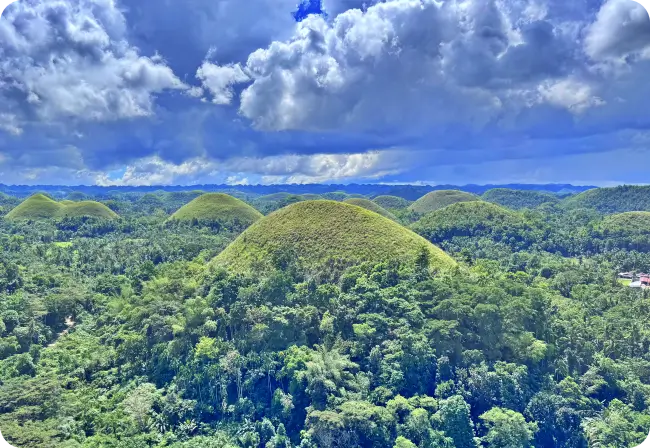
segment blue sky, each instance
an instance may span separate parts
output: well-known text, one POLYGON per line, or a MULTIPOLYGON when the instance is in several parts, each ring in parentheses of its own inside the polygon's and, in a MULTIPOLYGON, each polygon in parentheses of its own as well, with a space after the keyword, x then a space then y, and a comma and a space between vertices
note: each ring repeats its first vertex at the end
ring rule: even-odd
POLYGON ((142 185, 148 184, 354 182, 482 184, 518 182, 596 184, 647 183, 650 178, 650 84, 650 20, 644 8, 630 0, 584 1, 538 0, 326 0, 298 5, 296 0, 20 0, 7 8, 0 20, 0 183, 142 185))

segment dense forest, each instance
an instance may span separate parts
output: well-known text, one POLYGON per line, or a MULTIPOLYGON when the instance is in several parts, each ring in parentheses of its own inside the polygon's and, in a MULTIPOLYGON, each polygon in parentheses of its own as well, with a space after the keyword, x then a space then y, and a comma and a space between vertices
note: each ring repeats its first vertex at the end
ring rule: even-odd
POLYGON ((216 195, 193 189, 138 191, 49 190, 30 196, 0 193, 0 431, 14 447, 115 448, 313 448, 356 447, 421 448, 636 447, 650 431, 650 296, 647 289, 629 287, 618 272, 650 272, 649 187, 598 189, 565 197, 566 190, 542 192, 496 190, 480 196, 447 193, 425 198, 428 208, 412 207, 412 191, 400 197, 400 187, 369 194, 320 188, 312 190, 252 191, 225 189, 216 195))

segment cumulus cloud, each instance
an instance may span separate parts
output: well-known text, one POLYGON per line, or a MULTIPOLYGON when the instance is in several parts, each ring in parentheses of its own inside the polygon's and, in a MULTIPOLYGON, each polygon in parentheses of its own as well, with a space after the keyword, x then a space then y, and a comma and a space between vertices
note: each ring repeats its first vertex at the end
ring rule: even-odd
POLYGON ((585 39, 585 50, 589 56, 596 60, 608 58, 622 58, 633 54, 647 58, 650 54, 650 28, 648 24, 648 13, 642 5, 633 1, 625 0, 609 0, 604 3, 597 16, 596 21, 587 28, 585 39))
POLYGON ((203 85, 212 95, 212 102, 216 104, 225 105, 230 104, 234 95, 233 86, 240 83, 246 82, 250 79, 244 72, 239 64, 233 64, 225 66, 219 66, 209 62, 204 62, 197 72, 197 78, 201 80, 203 85))
POLYGON ((36 118, 45 122, 70 119, 103 121, 146 116, 152 114, 154 95, 168 89, 181 89, 185 87, 159 56, 145 57, 125 41, 126 25, 118 6, 111 0, 55 0, 42 2, 17 2, 7 8, 0 25, 0 93, 9 100, 2 107, 13 106, 13 110, 4 113, 22 114, 25 120, 36 118))
MULTIPOLYGON (((317 131, 350 129, 373 130, 394 127, 414 131, 458 124, 467 128, 481 128, 508 115, 516 115, 531 105, 527 97, 534 96, 542 84, 561 79, 572 73, 579 63, 579 49, 576 44, 580 28, 573 26, 559 26, 546 18, 545 10, 526 8, 507 8, 503 2, 474 0, 438 2, 431 0, 392 0, 371 5, 364 10, 354 9, 343 12, 330 21, 320 16, 312 16, 299 24, 293 37, 286 41, 277 41, 249 56, 244 70, 253 81, 242 93, 240 111, 260 130, 302 130, 317 131)), ((582 102, 583 109, 590 103, 582 102)))
POLYGON ((641 151, 638 139, 650 126, 647 106, 650 90, 645 76, 650 68, 650 19, 640 6, 628 0, 569 2, 558 0, 323 0, 324 15, 313 15, 296 24, 292 19, 297 0, 191 0, 184 2, 137 0, 20 0, 0 19, 0 150, 3 171, 14 177, 96 181, 104 184, 308 182, 347 181, 437 181, 480 182, 489 178, 480 165, 496 167, 488 174, 508 178, 507 170, 530 166, 550 179, 557 159, 576 161, 565 165, 575 170, 614 151, 641 151))

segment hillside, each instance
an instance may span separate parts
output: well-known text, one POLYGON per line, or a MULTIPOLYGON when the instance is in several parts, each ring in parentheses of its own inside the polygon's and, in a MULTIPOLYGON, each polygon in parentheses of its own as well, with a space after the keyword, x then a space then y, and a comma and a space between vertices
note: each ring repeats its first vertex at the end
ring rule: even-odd
POLYGON ((622 213, 632 211, 650 211, 650 186, 621 186, 612 188, 600 188, 589 190, 566 199, 561 204, 568 208, 592 208, 603 214, 607 214, 622 213))
POLYGON ((546 203, 559 203, 558 197, 552 194, 538 191, 526 190, 516 190, 500 188, 489 190, 481 196, 483 200, 493 203, 515 210, 526 208, 534 208, 546 203))
POLYGON ((402 260, 415 259, 422 248, 428 250, 431 269, 447 268, 456 265, 454 261, 441 250, 409 230, 390 220, 356 206, 328 200, 298 202, 275 212, 251 226, 220 254, 215 258, 214 263, 239 271, 249 271, 260 266, 268 266, 275 255, 284 251, 292 252, 305 268, 319 266, 333 259, 340 265, 352 265, 367 261, 374 262, 396 258, 402 260))
POLYGON ((397 221, 397 217, 382 207, 372 201, 367 199, 356 198, 352 198, 344 201, 345 203, 361 207, 365 209, 379 214, 385 217, 394 221, 397 221))
POLYGON ((650 234, 650 212, 626 212, 624 213, 612 215, 605 217, 598 227, 598 229, 610 235, 621 235, 625 236, 642 235, 646 235, 650 234))
POLYGON ((409 210, 421 214, 425 214, 442 208, 455 203, 461 202, 476 201, 481 199, 473 194, 455 190, 440 190, 428 193, 410 205, 409 210))
POLYGON ((261 196, 255 199, 256 201, 265 202, 275 202, 282 201, 286 200, 291 197, 300 196, 285 192, 277 192, 279 193, 275 193, 267 195, 261 196))
POLYGON ((411 229, 434 243, 438 243, 456 237, 488 237, 498 240, 512 236, 517 237, 526 230, 526 225, 522 216, 515 212, 491 203, 479 201, 460 202, 428 214, 412 225, 411 229))
POLYGON ((96 217, 110 219, 114 219, 118 218, 118 215, 104 204, 94 201, 81 201, 79 202, 75 202, 63 204, 63 206, 59 212, 58 217, 74 218, 75 217, 96 217))
POLYGON ((173 214, 169 219, 171 221, 193 221, 217 223, 223 226, 248 226, 263 216, 262 214, 246 203, 234 197, 221 193, 207 193, 198 197, 182 207, 173 214))
POLYGON ((100 202, 90 201, 74 202, 67 200, 61 202, 57 202, 41 193, 30 197, 24 201, 7 214, 6 218, 10 220, 53 219, 68 217, 95 217, 111 219, 116 219, 118 215, 100 202))
POLYGON ((29 219, 55 219, 63 206, 65 206, 48 197, 43 194, 35 194, 25 200, 6 215, 6 219, 12 220, 29 219))
POLYGON ((373 201, 378 205, 388 210, 393 209, 404 209, 410 206, 412 202, 397 196, 393 196, 383 195, 383 196, 374 197, 373 201))

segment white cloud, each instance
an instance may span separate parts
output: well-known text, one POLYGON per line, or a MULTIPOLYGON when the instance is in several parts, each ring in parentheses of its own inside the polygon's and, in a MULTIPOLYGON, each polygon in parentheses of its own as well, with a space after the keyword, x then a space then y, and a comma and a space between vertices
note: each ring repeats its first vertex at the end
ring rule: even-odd
POLYGON ((19 125, 17 116, 10 113, 4 113, 0 112, 0 129, 14 136, 19 136, 23 133, 23 129, 19 125))
POLYGON ((219 66, 206 61, 197 71, 197 78, 201 80, 205 89, 207 89, 212 95, 212 102, 221 105, 229 105, 234 97, 233 85, 248 81, 249 77, 244 72, 239 64, 232 64, 224 66, 219 66))
POLYGON ((587 28, 585 38, 585 51, 592 58, 597 60, 611 58, 623 58, 631 54, 640 55, 646 57, 650 56, 648 52, 650 45, 650 32, 648 12, 638 3, 628 0, 607 0, 599 11, 595 22, 587 28))
POLYGON ((123 174, 116 178, 102 172, 95 173, 95 182, 99 185, 145 185, 223 183, 232 184, 312 183, 382 177, 391 174, 395 174, 406 168, 405 161, 410 158, 401 150, 394 149, 356 154, 327 154, 275 156, 255 158, 251 157, 235 157, 221 161, 202 157, 194 158, 179 164, 170 163, 155 156, 141 159, 126 167, 123 174))
POLYGON ((520 98, 536 94, 541 84, 568 76, 575 61, 574 47, 579 29, 569 26, 554 26, 549 22, 533 20, 545 12, 531 7, 515 8, 502 2, 478 0, 452 0, 445 2, 430 0, 388 0, 369 7, 365 12, 357 9, 343 12, 331 22, 313 15, 299 24, 291 40, 276 42, 251 54, 244 69, 253 82, 241 94, 240 110, 260 131, 301 130, 312 131, 337 130, 372 131, 397 128, 408 133, 460 125, 472 129, 479 129, 508 115, 517 115, 530 105, 520 98), (521 11, 527 11, 528 20, 521 20, 521 11))
POLYGON ((579 114, 590 108, 598 106, 604 106, 606 102, 593 94, 592 87, 574 79, 565 79, 555 82, 550 82, 542 84, 539 89, 541 96, 541 100, 553 105, 565 108, 575 113, 579 114))
POLYGON ((113 0, 53 0, 41 2, 19 1, 7 9, 0 23, 0 94, 6 99, 0 108, 12 107, 11 114, 21 110, 23 114, 30 115, 29 109, 46 122, 72 118, 83 121, 91 120, 102 121, 147 116, 153 112, 154 96, 168 89, 185 89, 184 85, 158 55, 150 58, 139 55, 138 50, 126 42, 126 25, 122 14, 113 0))

